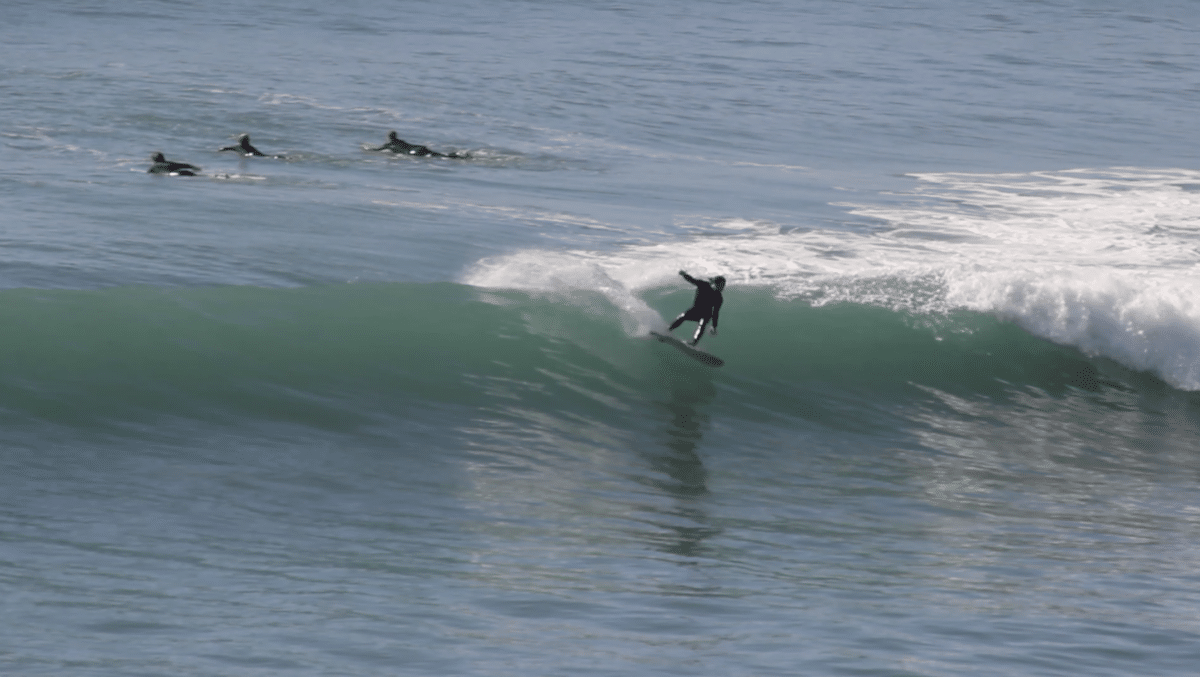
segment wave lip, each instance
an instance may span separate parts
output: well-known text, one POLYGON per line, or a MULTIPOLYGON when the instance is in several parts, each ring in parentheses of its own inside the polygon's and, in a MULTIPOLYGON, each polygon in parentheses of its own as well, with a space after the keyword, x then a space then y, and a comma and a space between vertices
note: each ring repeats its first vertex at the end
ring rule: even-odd
POLYGON ((1006 273, 977 273, 956 281, 949 297, 950 302, 1011 321, 1036 336, 1076 348, 1087 355, 1106 357, 1134 370, 1154 373, 1172 386, 1184 390, 1200 390, 1200 309, 1196 303, 1200 290, 1193 283, 1182 288, 1159 281, 1148 282, 1129 275, 1095 272, 1085 275, 1075 271, 1043 276, 1025 271, 1006 273))

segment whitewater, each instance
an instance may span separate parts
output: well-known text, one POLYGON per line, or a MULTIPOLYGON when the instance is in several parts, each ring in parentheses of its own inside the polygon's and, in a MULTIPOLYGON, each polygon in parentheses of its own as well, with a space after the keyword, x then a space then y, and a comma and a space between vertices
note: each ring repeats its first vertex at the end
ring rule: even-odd
POLYGON ((346 4, 73 0, 0 6, 0 516, 0 673, 7 675, 904 675, 1191 676, 1200 657, 1197 538, 1200 534, 1200 169, 1190 148, 1200 90, 1193 5, 997 0, 976 4, 799 2, 359 2, 346 4), (698 345, 726 361, 715 369, 653 339, 693 298, 679 271, 728 278, 719 331, 698 345), (390 132, 455 158, 376 152, 390 132), (195 177, 147 173, 155 153, 200 167, 195 177), (245 133, 269 158, 221 152, 245 133))

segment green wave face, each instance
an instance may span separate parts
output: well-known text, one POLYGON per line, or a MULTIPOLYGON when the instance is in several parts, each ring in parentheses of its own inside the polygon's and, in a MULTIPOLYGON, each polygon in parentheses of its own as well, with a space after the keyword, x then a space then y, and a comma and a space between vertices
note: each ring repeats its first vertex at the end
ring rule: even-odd
MULTIPOLYGON (((280 420, 320 426, 359 426, 424 406, 565 411, 600 419, 637 416, 640 408, 678 391, 730 392, 716 399, 735 416, 762 411, 817 417, 857 401, 872 411, 901 405, 928 388, 968 396, 1000 397, 1015 390, 1097 389, 1111 382, 1111 368, 985 315, 967 312, 941 316, 919 315, 854 304, 813 307, 802 301, 779 300, 765 290, 730 290, 717 336, 706 336, 699 346, 727 360, 718 371, 637 333, 622 312, 599 294, 547 295, 489 291, 443 283, 360 285, 291 289, 236 287, 176 289, 123 288, 94 291, 0 291, 0 308, 7 326, 0 379, 0 411, 10 422, 37 421, 76 426, 132 421, 148 425, 164 417, 280 420)), ((687 306, 688 294, 675 291, 649 301, 665 318, 687 306)), ((687 324, 675 332, 682 337, 695 325, 687 324)))

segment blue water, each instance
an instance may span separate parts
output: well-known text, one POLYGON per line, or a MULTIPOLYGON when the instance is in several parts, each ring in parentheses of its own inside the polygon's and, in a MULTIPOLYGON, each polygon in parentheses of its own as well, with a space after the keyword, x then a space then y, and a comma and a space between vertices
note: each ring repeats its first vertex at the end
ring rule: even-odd
POLYGON ((65 1, 0 5, 0 675, 86 676, 567 675, 1191 676, 1200 662, 1200 167, 1195 158, 1200 6, 1183 2, 740 2, 217 2, 65 1), (650 338, 691 300, 678 270, 730 279, 718 334, 699 343, 726 363, 714 369, 650 338), (393 129, 404 140, 467 159, 374 153, 393 129), (193 177, 148 174, 153 152, 201 167, 193 177), (269 159, 219 152, 245 133, 269 159))

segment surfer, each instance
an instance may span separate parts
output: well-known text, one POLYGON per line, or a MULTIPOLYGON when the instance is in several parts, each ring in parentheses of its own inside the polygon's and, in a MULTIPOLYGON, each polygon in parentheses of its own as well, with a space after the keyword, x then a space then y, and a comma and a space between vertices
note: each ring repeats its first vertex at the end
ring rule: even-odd
POLYGON ((711 319, 711 325, 710 332, 715 336, 717 332, 720 308, 723 302, 722 291, 726 283, 724 276, 717 276, 707 280, 703 280, 692 277, 681 269, 678 273, 686 280, 697 287, 692 306, 687 310, 678 316, 670 326, 668 331, 673 331, 685 321, 697 321, 698 325, 690 345, 695 346, 703 336, 704 330, 711 319))
POLYGON ((159 152, 150 156, 154 164, 146 171, 149 173, 159 173, 171 175, 188 176, 195 176, 200 168, 190 164, 170 161, 166 160, 163 153, 159 152))
POLYGON ((266 155, 255 148, 250 142, 249 134, 242 134, 237 145, 228 146, 220 148, 220 151, 232 151, 237 152, 244 156, 250 156, 265 157, 266 155))
POLYGON ((433 150, 423 145, 411 144, 403 140, 398 138, 397 132, 391 131, 388 135, 388 142, 379 147, 370 149, 374 151, 388 151, 400 154, 407 154, 422 157, 437 157, 464 158, 468 155, 454 152, 448 154, 444 154, 433 150))

